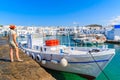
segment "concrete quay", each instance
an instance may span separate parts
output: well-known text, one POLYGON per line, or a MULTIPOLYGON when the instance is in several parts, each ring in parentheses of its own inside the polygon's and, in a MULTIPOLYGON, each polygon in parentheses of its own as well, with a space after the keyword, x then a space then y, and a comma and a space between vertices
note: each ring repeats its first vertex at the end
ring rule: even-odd
POLYGON ((9 46, 8 46, 6 38, 0 38, 0 80, 56 80, 52 75, 47 72, 44 68, 40 67, 40 65, 36 62, 21 51, 20 52, 20 58, 24 60, 23 62, 18 62, 15 58, 15 61, 14 62, 10 62, 9 55, 9 46))

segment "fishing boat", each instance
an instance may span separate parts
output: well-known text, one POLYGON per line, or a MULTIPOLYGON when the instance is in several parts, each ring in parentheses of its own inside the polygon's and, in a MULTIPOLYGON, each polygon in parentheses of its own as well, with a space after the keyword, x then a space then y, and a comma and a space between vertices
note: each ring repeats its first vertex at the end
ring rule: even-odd
POLYGON ((86 45, 91 45, 98 44, 102 44, 106 42, 106 37, 102 34, 89 34, 85 35, 84 33, 84 36, 80 36, 74 37, 71 39, 78 43, 86 45))
POLYGON ((27 45, 29 46, 25 47, 23 46, 24 44, 19 43, 19 46, 23 52, 24 52, 29 56, 36 61, 42 66, 46 68, 52 69, 55 70, 69 72, 79 74, 90 76, 95 78, 96 77, 100 74, 112 59, 114 57, 115 53, 115 49, 103 48, 95 48, 81 47, 74 47, 62 45, 60 45, 60 41, 57 39, 53 39, 45 40, 45 42, 41 42, 41 44, 39 44, 41 40, 39 41, 40 37, 39 40, 37 37, 37 40, 33 39, 31 35, 29 35, 28 38, 27 45))

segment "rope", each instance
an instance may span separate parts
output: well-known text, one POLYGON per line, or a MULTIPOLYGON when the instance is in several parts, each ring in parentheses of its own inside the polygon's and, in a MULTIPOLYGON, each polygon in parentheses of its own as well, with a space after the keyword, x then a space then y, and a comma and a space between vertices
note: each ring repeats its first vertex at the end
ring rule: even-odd
POLYGON ((96 61, 94 57, 91 53, 91 51, 89 51, 89 53, 97 65, 98 67, 105 76, 107 79, 107 80, 111 80, 110 79, 107 75, 102 69, 96 61))

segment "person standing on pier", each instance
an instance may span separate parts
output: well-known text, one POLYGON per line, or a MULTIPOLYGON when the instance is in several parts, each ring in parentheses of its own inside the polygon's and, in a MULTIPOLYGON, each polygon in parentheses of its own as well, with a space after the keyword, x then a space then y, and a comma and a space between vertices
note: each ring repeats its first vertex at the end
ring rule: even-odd
POLYGON ((10 29, 8 33, 8 41, 10 49, 10 54, 9 52, 11 62, 14 62, 13 55, 14 49, 15 51, 17 60, 20 61, 24 61, 20 59, 19 54, 18 44, 16 40, 17 36, 16 32, 14 31, 16 27, 15 25, 10 25, 9 27, 10 29))

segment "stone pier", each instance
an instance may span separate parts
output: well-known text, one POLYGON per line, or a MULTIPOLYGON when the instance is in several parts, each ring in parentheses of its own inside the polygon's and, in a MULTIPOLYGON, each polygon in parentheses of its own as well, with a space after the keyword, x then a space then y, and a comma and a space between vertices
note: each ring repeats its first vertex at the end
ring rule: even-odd
POLYGON ((44 70, 46 69, 44 69, 37 63, 32 59, 25 54, 21 51, 20 52, 20 58, 24 60, 23 62, 18 62, 15 57, 15 54, 14 57, 15 61, 14 62, 10 62, 9 55, 9 47, 7 43, 7 40, 3 38, 0 38, 0 80, 57 80, 53 77, 51 77, 53 76, 44 70))

